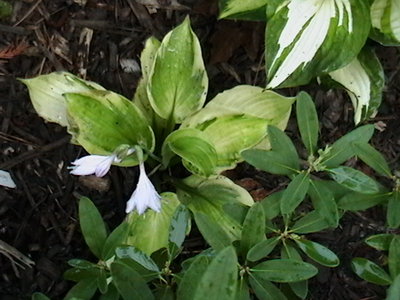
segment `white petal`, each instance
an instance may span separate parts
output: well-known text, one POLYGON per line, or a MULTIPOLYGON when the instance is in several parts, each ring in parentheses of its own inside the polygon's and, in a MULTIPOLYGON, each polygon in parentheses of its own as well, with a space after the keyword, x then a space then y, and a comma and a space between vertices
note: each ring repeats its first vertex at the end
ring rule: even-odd
POLYGON ((138 211, 138 214, 143 214, 147 208, 151 208, 155 211, 160 212, 161 208, 161 201, 160 203, 161 196, 157 192, 155 188, 147 176, 143 164, 140 164, 140 173, 138 183, 136 188, 129 200, 128 200, 126 209, 126 213, 129 213, 135 209, 138 211))
POLYGON ((87 175, 96 174, 96 176, 101 177, 105 175, 108 171, 114 159, 114 156, 90 155, 88 155, 74 161, 71 165, 74 165, 73 169, 70 173, 74 175, 87 175))

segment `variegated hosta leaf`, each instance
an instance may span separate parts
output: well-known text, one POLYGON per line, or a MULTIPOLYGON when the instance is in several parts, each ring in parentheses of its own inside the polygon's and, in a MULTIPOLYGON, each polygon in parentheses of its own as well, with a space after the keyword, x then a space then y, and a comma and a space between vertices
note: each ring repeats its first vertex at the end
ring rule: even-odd
POLYGON ((249 206, 253 205, 254 201, 247 191, 235 184, 227 178, 222 176, 212 179, 207 179, 194 175, 183 180, 183 185, 179 185, 177 193, 179 200, 186 205, 192 211, 197 225, 202 234, 207 241, 214 249, 218 250, 230 245, 232 241, 240 239, 242 226, 238 220, 228 212, 238 207, 249 206))
POLYGON ((248 20, 262 20, 262 21, 266 19, 266 8, 267 2, 272 2, 267 0, 219 0, 219 5, 220 11, 219 18, 226 18, 248 20))
POLYGON ((172 132, 165 140, 162 149, 162 153, 163 163, 166 168, 169 165, 170 161, 174 155, 178 155, 183 158, 183 163, 187 169, 193 173, 206 176, 209 176, 215 173, 215 169, 217 161, 217 154, 213 144, 209 140, 205 133, 195 128, 184 128, 172 132))
POLYGON ((266 38, 266 59, 268 70, 268 83, 267 88, 285 87, 296 86, 306 84, 314 77, 320 74, 333 71, 346 65, 359 53, 367 38, 370 29, 369 6, 368 1, 362 0, 291 0, 284 3, 267 23, 266 38))
POLYGON ((371 18, 372 28, 371 37, 381 43, 385 45, 400 45, 400 0, 374 0, 371 9, 371 18))
POLYGON ((151 105, 156 113, 162 118, 174 123, 180 123, 187 117, 201 108, 204 104, 208 87, 208 80, 203 61, 199 42, 196 36, 193 32, 190 26, 190 22, 187 17, 184 22, 166 35, 157 51, 154 63, 149 75, 147 90, 151 105))
POLYGON ((160 249, 168 246, 169 230, 174 213, 180 203, 175 193, 166 192, 161 194, 162 198, 161 203, 162 203, 161 212, 156 212, 152 210, 148 210, 143 214, 139 216, 136 212, 128 215, 129 232, 126 244, 133 246, 139 249, 143 252, 149 255, 160 249))
POLYGON ((381 102, 384 85, 384 76, 383 69, 376 55, 369 49, 364 49, 351 63, 340 69, 329 73, 329 76, 335 81, 342 85, 346 90, 353 104, 355 113, 354 116, 354 121, 357 125, 361 121, 367 118, 372 117, 376 114, 378 108, 381 102))
POLYGON ((65 72, 55 72, 45 75, 41 75, 31 79, 20 79, 28 88, 32 103, 37 113, 43 118, 48 121, 57 123, 62 126, 68 126, 67 111, 67 106, 63 94, 68 93, 76 93, 94 90, 104 90, 103 87, 93 82, 83 80, 72 74, 65 72))
MULTIPOLYGON (((120 95, 109 91, 104 91, 92 90, 94 91, 83 93, 68 93, 64 95, 67 102, 69 128, 75 142, 81 145, 89 154, 109 155, 115 151, 119 146, 124 145, 134 146, 137 145, 149 151, 153 151, 155 144, 153 131, 144 117, 142 113, 131 101, 120 95)), ((139 163, 136 155, 131 155, 119 164, 123 166, 133 166, 139 163)))

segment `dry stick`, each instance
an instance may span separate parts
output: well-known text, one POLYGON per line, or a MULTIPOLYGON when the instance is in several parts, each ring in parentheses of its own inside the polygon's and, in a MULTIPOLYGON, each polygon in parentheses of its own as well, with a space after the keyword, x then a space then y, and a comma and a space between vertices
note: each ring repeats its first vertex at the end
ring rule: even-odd
POLYGON ((13 25, 13 27, 17 26, 22 23, 25 19, 29 17, 39 5, 42 1, 43 0, 37 0, 37 2, 32 5, 32 6, 22 18, 13 25))
POLYGON ((40 156, 45 152, 47 152, 55 149, 60 147, 69 142, 70 138, 70 136, 66 136, 61 139, 54 142, 46 145, 37 149, 30 150, 25 152, 20 155, 1 164, 0 165, 0 169, 5 170, 11 169, 13 167, 27 160, 29 160, 40 156))

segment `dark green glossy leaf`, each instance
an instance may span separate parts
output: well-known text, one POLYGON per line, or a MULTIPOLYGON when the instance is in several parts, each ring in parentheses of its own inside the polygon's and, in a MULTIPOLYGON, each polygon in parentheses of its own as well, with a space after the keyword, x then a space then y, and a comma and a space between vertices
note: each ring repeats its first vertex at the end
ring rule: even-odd
POLYGON ((322 164, 329 168, 333 168, 338 166, 350 158, 356 155, 352 146, 352 142, 362 142, 367 143, 373 135, 374 129, 374 125, 364 125, 348 133, 336 141, 331 147, 329 154, 322 160, 322 164))
POLYGON ((292 226, 291 231, 298 233, 303 234, 321 231, 331 226, 329 224, 324 217, 319 214, 319 212, 315 211, 311 211, 311 212, 307 214, 303 217, 296 221, 294 225, 292 226))
POLYGON ((64 298, 64 300, 71 300, 75 298, 82 299, 91 299, 95 293, 97 289, 97 279, 95 278, 88 278, 79 282, 71 288, 67 294, 64 298))
POLYGON ((250 275, 249 280, 250 284, 256 295, 258 299, 263 300, 287 300, 286 296, 272 283, 271 282, 255 276, 250 275))
POLYGON ((210 263, 212 258, 208 256, 203 255, 199 255, 195 257, 195 258, 188 268, 184 273, 179 285, 178 286, 177 295, 177 299, 182 300, 192 300, 195 292, 201 279, 208 267, 210 263))
POLYGON ((400 192, 398 191, 394 191, 391 196, 388 197, 387 216, 387 222, 389 227, 394 228, 398 228, 400 225, 400 192))
POLYGON ((79 214, 80 226, 86 243, 89 247, 93 254, 94 254, 99 258, 101 258, 102 250, 106 240, 107 236, 106 228, 102 218, 99 212, 96 207, 91 200, 85 197, 82 197, 79 202, 79 214))
POLYGON ((113 283, 111 282, 108 286, 107 292, 104 294, 100 295, 99 300, 119 300, 120 298, 119 292, 118 291, 113 283))
POLYGON ((388 164, 382 154, 369 144, 365 143, 357 142, 353 142, 353 146, 355 154, 363 161, 372 168, 378 173, 383 176, 391 177, 392 175, 388 164))
POLYGON ((64 279, 76 282, 79 282, 85 279, 92 278, 96 278, 98 275, 100 271, 96 264, 95 267, 88 269, 73 268, 69 269, 64 272, 63 277, 64 279))
POLYGON ((37 292, 33 294, 32 293, 32 297, 31 300, 52 300, 49 298, 45 295, 41 293, 37 292))
POLYGON ((134 299, 141 300, 153 300, 154 296, 143 278, 132 268, 125 264, 121 262, 113 262, 111 265, 111 271, 112 279, 117 289, 124 300, 130 300, 134 299))
POLYGON ((229 246, 218 253, 207 268, 199 282, 196 291, 192 296, 192 300, 202 300, 206 299, 219 300, 230 300, 234 298, 236 291, 238 273, 237 262, 237 257, 233 247, 229 246))
POLYGON ((289 184, 284 192, 280 203, 280 207, 282 214, 289 214, 293 212, 299 204, 303 201, 305 196, 307 193, 309 187, 310 181, 309 175, 305 172, 302 172, 296 176, 289 184))
POLYGON ((314 103, 310 96, 306 92, 301 92, 297 97, 296 108, 296 112, 297 122, 303 143, 305 145, 309 155, 314 154, 317 147, 319 126, 318 117, 314 103))
POLYGON ((266 240, 260 242, 253 246, 249 251, 247 255, 247 260, 252 261, 256 261, 261 259, 265 257, 271 253, 279 242, 280 241, 280 237, 278 235, 277 237, 273 237, 266 240))
POLYGON ((244 255, 256 244, 264 240, 265 240, 265 216, 263 206, 259 203, 255 203, 249 210, 246 216, 245 220, 243 224, 242 234, 240 242, 240 247, 241 251, 244 255))
POLYGON ((175 297, 174 292, 171 286, 167 285, 166 285, 159 287, 155 292, 155 298, 158 300, 175 300, 175 297))
POLYGON ((97 264, 95 264, 89 261, 81 259, 72 259, 68 261, 68 264, 72 267, 84 270, 87 269, 93 269, 98 268, 97 264))
POLYGON ((310 278, 314 276, 318 273, 318 269, 312 265, 307 263, 289 259, 278 259, 274 260, 270 260, 261 263, 257 265, 250 270, 254 277, 259 278, 270 281, 279 282, 293 282, 305 280, 310 278))
POLYGON ((287 164, 296 170, 299 170, 299 159, 298 154, 294 145, 290 138, 280 129, 274 126, 269 125, 268 128, 268 135, 272 150, 277 153, 284 157, 287 162, 287 164))
POLYGON ((104 294, 108 291, 107 276, 106 272, 104 269, 100 269, 100 271, 97 278, 97 286, 99 290, 102 294, 104 294))
POLYGON ((400 299, 400 275, 398 275, 393 281, 387 292, 387 296, 385 300, 396 300, 400 299))
POLYGON ((118 247, 115 252, 117 257, 121 259, 131 259, 135 261, 148 270, 156 272, 160 272, 159 268, 155 262, 148 255, 136 248, 131 246, 121 246, 123 247, 118 247))
POLYGON ((352 268, 355 273, 360 277, 365 280, 372 283, 380 285, 388 285, 391 283, 391 279, 389 275, 380 267, 376 264, 369 260, 364 258, 353 258, 351 264, 352 268))
POLYGON ((376 234, 378 235, 373 235, 369 237, 365 240, 365 243, 371 247, 372 247, 378 250, 384 251, 388 251, 391 241, 393 240, 394 234, 376 234))
POLYGON ((330 227, 337 227, 339 222, 339 213, 337 205, 332 192, 326 186, 324 181, 318 180, 311 181, 311 186, 308 192, 311 198, 314 207, 319 213, 326 221, 330 227))
POLYGON ((349 167, 344 166, 340 166, 340 167, 328 170, 329 174, 335 181, 349 189, 358 192, 366 194, 374 194, 379 193, 381 189, 379 184, 374 180, 372 178, 357 170, 349 167))
POLYGON ((264 211, 265 215, 268 220, 271 220, 276 217, 280 214, 280 201, 284 192, 285 191, 280 191, 272 194, 265 198, 260 202, 264 209, 264 211))
POLYGON ((248 300, 252 299, 250 297, 249 287, 247 281, 244 277, 241 277, 238 281, 236 293, 234 300, 248 300))
POLYGON ((387 200, 388 196, 387 194, 364 194, 356 192, 350 192, 338 200, 338 207, 343 210, 350 211, 354 211, 365 210, 369 208, 377 205, 381 203, 386 200, 387 200))
POLYGON ((112 257, 115 253, 115 249, 119 246, 120 246, 125 242, 128 235, 129 230, 128 225, 126 222, 122 222, 117 228, 115 228, 107 238, 104 245, 102 252, 102 259, 105 261, 112 257))
POLYGON ((318 243, 304 239, 295 239, 296 243, 303 252, 309 257, 320 264, 329 267, 335 267, 339 265, 339 259, 334 252, 325 247, 318 243))
POLYGON ((389 247, 388 260, 389 269, 391 277, 394 278, 400 275, 400 236, 396 235, 392 240, 389 247))

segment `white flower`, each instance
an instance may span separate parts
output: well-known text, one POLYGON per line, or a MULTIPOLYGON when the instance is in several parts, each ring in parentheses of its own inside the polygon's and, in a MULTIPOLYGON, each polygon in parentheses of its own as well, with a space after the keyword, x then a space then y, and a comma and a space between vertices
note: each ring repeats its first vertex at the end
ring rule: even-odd
POLYGON ((140 172, 139 178, 137 186, 135 190, 131 196, 128 202, 127 201, 126 213, 129 213, 135 209, 137 210, 139 215, 143 214, 148 207, 157 212, 160 212, 161 208, 161 201, 160 203, 161 196, 157 192, 154 186, 149 179, 145 171, 144 164, 141 162, 139 166, 140 172))
POLYGON ((115 154, 109 156, 97 155, 91 155, 85 156, 72 162, 73 168, 70 173, 74 175, 89 175, 94 174, 98 177, 103 177, 109 170, 113 162, 120 162, 120 161, 115 154))

